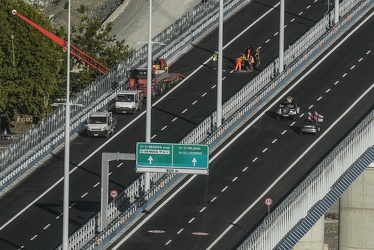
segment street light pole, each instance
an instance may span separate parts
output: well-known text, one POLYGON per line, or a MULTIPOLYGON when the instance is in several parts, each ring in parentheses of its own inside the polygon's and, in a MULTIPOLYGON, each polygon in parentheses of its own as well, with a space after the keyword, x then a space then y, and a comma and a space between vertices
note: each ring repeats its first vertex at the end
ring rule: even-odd
POLYGON ((279 73, 282 73, 284 69, 284 27, 285 9, 285 0, 280 0, 280 20, 279 45, 279 73))
MULTIPOLYGON (((146 142, 151 142, 151 110, 152 92, 151 88, 152 88, 152 43, 152 37, 151 33, 152 27, 152 0, 150 0, 149 5, 150 3, 149 10, 149 17, 148 38, 148 52, 147 73, 147 91, 146 112, 146 142)), ((145 192, 147 192, 150 188, 150 173, 145 173, 145 192)))
POLYGON ((70 150, 70 27, 71 17, 70 13, 71 9, 71 0, 69 0, 68 3, 69 4, 68 9, 68 33, 67 56, 67 73, 66 96, 66 101, 65 108, 66 112, 65 123, 65 143, 64 166, 64 186, 63 207, 63 250, 69 250, 69 240, 68 242, 69 234, 68 230, 69 226, 69 172, 70 150))
POLYGON ((216 124, 217 122, 217 127, 220 127, 222 124, 222 63, 223 65, 222 61, 223 55, 222 57, 223 51, 223 0, 220 0, 219 5, 219 26, 218 47, 218 64, 217 71, 218 69, 217 76, 217 117, 216 124))

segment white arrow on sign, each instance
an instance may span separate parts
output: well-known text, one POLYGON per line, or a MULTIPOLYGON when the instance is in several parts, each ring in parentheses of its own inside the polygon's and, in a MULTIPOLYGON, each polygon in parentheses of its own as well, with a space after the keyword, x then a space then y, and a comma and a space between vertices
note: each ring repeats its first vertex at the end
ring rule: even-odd
POLYGON ((193 158, 192 162, 193 164, 193 166, 195 166, 197 161, 196 158, 193 158))
POLYGON ((151 155, 148 159, 150 165, 151 165, 153 160, 152 156, 151 155))

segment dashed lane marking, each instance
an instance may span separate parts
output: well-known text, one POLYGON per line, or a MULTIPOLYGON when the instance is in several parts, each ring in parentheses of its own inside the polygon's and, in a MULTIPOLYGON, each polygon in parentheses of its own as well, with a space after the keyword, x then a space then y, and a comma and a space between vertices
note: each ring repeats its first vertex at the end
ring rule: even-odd
POLYGON ((262 152, 263 153, 265 153, 268 149, 269 148, 265 148, 262 152))
POLYGON ((203 207, 199 212, 201 213, 202 212, 207 208, 205 207, 203 207))
POLYGON ((213 200, 212 198, 210 202, 214 202, 217 198, 218 197, 214 197, 213 200))
POLYGON ((196 218, 191 218, 189 222, 188 221, 189 224, 193 222, 195 219, 196 218))
POLYGON ((83 198, 89 193, 87 192, 80 197, 83 198))
POLYGON ((232 181, 233 182, 235 182, 238 178, 239 177, 235 177, 232 181))
POLYGON ((221 191, 222 192, 224 192, 228 187, 229 186, 225 186, 221 191))
POLYGON ((328 89, 324 92, 327 93, 331 91, 330 87, 329 89, 328 89))
POLYGON ((253 159, 252 162, 254 162, 259 158, 257 157, 253 159))
POLYGON ((274 139, 272 142, 273 145, 277 140, 278 139, 274 139))
POLYGON ((282 135, 286 133, 287 131, 288 130, 284 130, 281 134, 282 135))
POLYGON ((45 230, 52 224, 49 224, 47 225, 42 229, 45 230))
POLYGON ((189 109, 186 109, 181 112, 184 113, 189 109))
POLYGON ((321 96, 316 100, 319 101, 322 99, 322 96, 321 96))
POLYGON ((245 172, 248 168, 249 167, 245 167, 242 171, 243 172, 245 172))
POLYGON ((97 182, 93 187, 95 188, 96 187, 101 183, 99 182, 97 182))
POLYGON ((185 228, 181 228, 177 233, 178 234, 180 234, 184 229, 185 228))
POLYGON ((310 109, 315 105, 311 104, 313 105, 309 106, 308 110, 309 109, 310 109))
POLYGON ((163 131, 164 130, 168 127, 166 126, 164 126, 161 130, 163 131))
POLYGON ((177 117, 176 117, 172 120, 173 123, 176 119, 177 121, 177 117))

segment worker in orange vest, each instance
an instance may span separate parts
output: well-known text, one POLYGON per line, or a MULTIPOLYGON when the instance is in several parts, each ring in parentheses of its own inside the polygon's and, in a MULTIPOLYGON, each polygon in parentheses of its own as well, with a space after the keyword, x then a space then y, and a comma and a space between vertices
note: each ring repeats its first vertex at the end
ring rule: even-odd
POLYGON ((241 56, 236 59, 236 65, 235 70, 237 71, 241 71, 242 63, 243 58, 242 60, 242 53, 241 56))

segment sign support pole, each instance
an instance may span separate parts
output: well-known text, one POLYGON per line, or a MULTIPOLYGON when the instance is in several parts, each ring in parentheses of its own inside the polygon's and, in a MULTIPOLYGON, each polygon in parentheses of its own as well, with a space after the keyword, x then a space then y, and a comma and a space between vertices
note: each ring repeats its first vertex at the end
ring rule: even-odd
POLYGON ((109 163, 110 161, 119 160, 135 160, 135 154, 125 153, 104 153, 106 152, 102 153, 102 163, 101 184, 101 212, 100 225, 99 230, 102 231, 106 228, 108 223, 107 220, 107 215, 109 184, 109 163))

